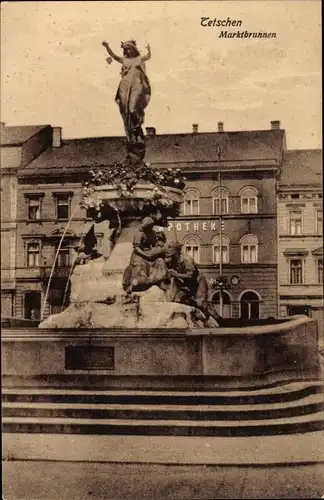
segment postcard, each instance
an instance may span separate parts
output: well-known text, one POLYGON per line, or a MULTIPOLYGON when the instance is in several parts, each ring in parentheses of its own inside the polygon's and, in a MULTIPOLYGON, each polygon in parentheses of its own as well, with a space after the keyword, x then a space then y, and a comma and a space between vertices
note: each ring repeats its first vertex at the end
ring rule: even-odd
POLYGON ((113 499, 188 500, 231 498, 324 498, 324 440, 323 233, 321 5, 317 0, 146 1, 4 1, 1 6, 1 263, 3 498, 7 500, 113 499))

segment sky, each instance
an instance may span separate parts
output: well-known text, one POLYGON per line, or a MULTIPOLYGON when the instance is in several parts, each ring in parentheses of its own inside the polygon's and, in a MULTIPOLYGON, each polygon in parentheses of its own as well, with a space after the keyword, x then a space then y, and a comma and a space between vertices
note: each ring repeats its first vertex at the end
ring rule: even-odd
POLYGON ((199 132, 217 131, 217 121, 223 121, 225 131, 270 129, 270 120, 279 120, 286 131, 287 147, 291 149, 322 148, 321 87, 321 3, 317 0, 232 0, 222 1, 128 1, 2 2, 1 7, 1 120, 8 125, 28 125, 49 124, 63 127, 63 138, 124 135, 123 124, 114 100, 120 77, 120 66, 116 61, 109 65, 105 61, 107 54, 100 43, 105 39, 115 52, 121 54, 120 42, 134 38, 143 53, 148 42, 151 46, 152 58, 146 65, 152 88, 152 97, 146 112, 145 126, 154 126, 158 133, 191 133, 193 123, 199 123, 199 132), (275 32, 278 36, 274 39, 218 38, 221 30, 275 32), (238 28, 201 27, 201 16, 207 18, 242 20, 242 26, 238 28))

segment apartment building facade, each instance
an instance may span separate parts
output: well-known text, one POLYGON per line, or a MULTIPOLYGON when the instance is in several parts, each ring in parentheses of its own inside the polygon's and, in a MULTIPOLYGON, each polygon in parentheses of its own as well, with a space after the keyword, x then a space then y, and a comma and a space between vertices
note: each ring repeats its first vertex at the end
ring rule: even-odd
POLYGON ((10 317, 15 315, 16 310, 15 306, 16 302, 16 276, 17 254, 22 250, 17 242, 17 229, 18 225, 17 212, 18 174, 19 169, 23 169, 31 161, 40 154, 50 145, 52 129, 48 126, 7 126, 1 122, 1 130, 0 134, 1 142, 1 312, 2 316, 10 317))
POLYGON ((277 274, 276 182, 285 145, 285 134, 277 121, 272 123, 271 130, 230 133, 223 133, 223 124, 219 124, 220 131, 217 136, 219 142, 218 161, 211 154, 207 160, 201 153, 200 161, 186 165, 185 174, 187 178, 182 215, 170 223, 168 230, 169 238, 179 240, 183 245, 184 252, 189 253, 198 263, 210 283, 221 275, 227 280, 230 289, 216 290, 210 289, 210 299, 219 307, 221 292, 223 305, 222 314, 227 317, 262 318, 277 315, 277 274))
POLYGON ((322 150, 297 150, 285 152, 278 187, 278 219, 279 249, 279 285, 280 315, 305 314, 318 320, 320 330, 323 330, 323 210, 322 197, 323 193, 322 170, 322 150))

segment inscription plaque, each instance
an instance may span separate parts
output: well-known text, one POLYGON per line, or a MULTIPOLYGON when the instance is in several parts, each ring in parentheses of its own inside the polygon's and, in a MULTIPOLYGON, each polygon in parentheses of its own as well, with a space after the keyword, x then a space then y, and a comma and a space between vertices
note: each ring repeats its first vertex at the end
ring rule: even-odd
POLYGON ((88 346, 67 346, 65 349, 65 369, 72 370, 114 370, 115 366, 114 351, 114 347, 100 346, 88 346))

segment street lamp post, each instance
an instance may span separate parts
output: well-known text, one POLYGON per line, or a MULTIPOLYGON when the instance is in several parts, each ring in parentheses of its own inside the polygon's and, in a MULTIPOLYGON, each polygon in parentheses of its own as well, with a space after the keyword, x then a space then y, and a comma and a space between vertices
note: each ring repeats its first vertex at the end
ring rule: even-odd
MULTIPOLYGON (((219 240, 220 250, 219 271, 219 275, 222 276, 223 272, 222 250, 222 234, 223 230, 222 211, 222 199, 221 178, 221 170, 219 170, 219 240)), ((220 315, 222 318, 223 312, 223 294, 221 286, 219 290, 219 295, 220 315)))

